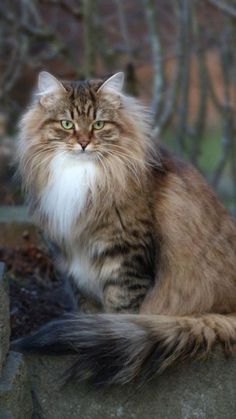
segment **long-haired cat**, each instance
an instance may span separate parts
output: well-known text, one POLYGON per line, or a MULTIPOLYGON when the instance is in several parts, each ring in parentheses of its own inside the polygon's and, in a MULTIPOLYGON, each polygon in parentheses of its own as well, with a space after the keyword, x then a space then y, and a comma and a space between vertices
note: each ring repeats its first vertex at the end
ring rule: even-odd
POLYGON ((63 264, 84 297, 96 304, 100 314, 77 314, 52 322, 31 336, 15 342, 12 346, 25 350, 42 350, 65 353, 77 352, 78 360, 69 373, 80 379, 85 378, 97 383, 126 383, 137 378, 145 380, 181 358, 206 356, 217 343, 221 344, 226 352, 234 352, 236 340, 236 225, 201 175, 194 169, 153 144, 151 138, 151 121, 149 113, 140 103, 122 93, 123 75, 119 72, 107 80, 91 80, 83 82, 69 82, 59 81, 47 72, 39 74, 38 90, 21 123, 21 136, 18 155, 20 171, 31 209, 38 224, 61 249, 63 264))

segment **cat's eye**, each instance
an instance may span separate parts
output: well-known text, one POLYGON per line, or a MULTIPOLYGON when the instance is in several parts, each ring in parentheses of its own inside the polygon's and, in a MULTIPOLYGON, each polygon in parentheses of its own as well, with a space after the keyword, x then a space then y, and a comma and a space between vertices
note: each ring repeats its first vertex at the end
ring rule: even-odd
POLYGON ((98 130, 102 129, 104 127, 105 123, 106 122, 101 121, 97 121, 93 123, 93 129, 98 130))
POLYGON ((73 128, 74 126, 73 122, 69 120, 62 120, 61 123, 61 125, 64 129, 69 130, 73 128))

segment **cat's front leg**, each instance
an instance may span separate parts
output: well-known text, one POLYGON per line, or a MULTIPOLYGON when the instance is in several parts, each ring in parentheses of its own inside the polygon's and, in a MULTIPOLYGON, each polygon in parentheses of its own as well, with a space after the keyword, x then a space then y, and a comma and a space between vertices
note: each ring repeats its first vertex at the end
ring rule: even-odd
POLYGON ((101 313, 103 312, 103 308, 101 304, 99 304, 94 300, 90 299, 82 294, 80 293, 77 294, 78 300, 78 308, 79 312, 88 314, 101 313))
POLYGON ((76 302, 77 310, 81 313, 85 313, 89 314, 96 313, 100 313, 104 311, 101 303, 100 303, 92 298, 92 296, 88 295, 87 295, 78 288, 78 286, 72 278, 70 278, 70 285, 72 289, 73 295, 74 298, 76 302))
POLYGON ((138 278, 137 282, 133 279, 126 278, 119 281, 112 281, 114 280, 107 281, 104 287, 103 294, 104 299, 103 303, 104 307, 104 311, 108 313, 138 313, 144 299, 147 293, 150 288, 150 280, 144 277, 143 279, 138 278))
POLYGON ((123 247, 119 244, 118 248, 119 252, 114 254, 114 243, 113 246, 112 259, 110 256, 111 252, 107 251, 108 257, 102 263, 102 269, 100 269, 100 283, 102 286, 102 294, 104 311, 108 313, 138 313, 143 302, 149 290, 151 290, 154 284, 155 272, 155 251, 148 241, 146 245, 143 239, 143 244, 135 243, 128 248, 123 247))

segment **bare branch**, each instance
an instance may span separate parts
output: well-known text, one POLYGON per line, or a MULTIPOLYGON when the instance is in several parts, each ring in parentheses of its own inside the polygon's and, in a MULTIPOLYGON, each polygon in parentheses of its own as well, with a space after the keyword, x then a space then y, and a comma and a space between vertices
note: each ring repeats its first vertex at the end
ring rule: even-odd
POLYGON ((180 103, 178 109, 178 114, 176 132, 176 141, 181 151, 184 151, 186 147, 185 139, 187 128, 187 123, 189 108, 189 93, 190 71, 191 38, 192 18, 192 4, 187 0, 179 0, 179 23, 181 30, 181 50, 180 65, 181 69, 180 92, 180 103))
POLYGON ((227 129, 227 125, 229 124, 224 124, 223 130, 224 132, 221 139, 222 149, 222 154, 218 163, 213 173, 212 178, 212 182, 211 182, 214 188, 217 189, 224 171, 231 152, 231 144, 230 137, 228 134, 227 129))
POLYGON ((84 53, 85 57, 84 62, 84 69, 85 77, 90 77, 95 74, 95 58, 96 44, 95 27, 93 18, 94 16, 94 10, 96 5, 94 0, 83 0, 83 5, 84 27, 84 53))
MULTIPOLYGON (((44 24, 40 16, 34 7, 32 10, 33 3, 26 1, 21 3, 22 9, 22 15, 20 19, 14 13, 10 12, 4 8, 0 8, 0 18, 10 27, 8 28, 14 27, 16 32, 19 36, 23 34, 28 37, 28 42, 29 44, 38 40, 46 42, 48 47, 57 52, 55 53, 63 55, 72 65, 76 69, 75 55, 71 53, 67 45, 60 40, 53 31, 53 30, 44 24), (41 24, 37 25, 35 18, 41 24), (31 14, 33 9, 33 15, 31 14)), ((34 57, 31 57, 32 63, 34 62, 34 57)))
POLYGON ((40 0, 44 3, 52 5, 58 6, 62 9, 71 14, 77 19, 79 19, 79 20, 83 18, 83 14, 81 8, 79 7, 75 7, 70 4, 69 3, 68 1, 58 0, 40 0))
POLYGON ((162 49, 160 37, 159 23, 156 14, 153 0, 143 0, 143 4, 145 9, 146 19, 148 26, 152 52, 153 64, 154 81, 153 82, 153 91, 152 108, 154 116, 157 117, 160 112, 163 105, 163 96, 165 85, 165 77, 163 65, 162 55, 162 49))
MULTIPOLYGON (((167 125, 172 117, 174 113, 179 91, 181 74, 182 69, 181 65, 182 61, 182 55, 180 54, 181 48, 182 37, 181 36, 181 29, 178 24, 177 32, 178 31, 176 46, 175 52, 169 55, 163 56, 163 60, 171 59, 175 58, 175 65, 173 65, 172 76, 169 85, 168 89, 165 95, 165 101, 163 106, 163 110, 158 118, 157 122, 153 129, 152 135, 154 139, 161 135, 164 129, 167 125)), ((174 11, 175 17, 177 14, 176 5, 174 11)))
POLYGON ((47 27, 41 28, 36 27, 30 24, 23 21, 18 21, 17 16, 16 16, 12 13, 7 12, 5 9, 1 8, 0 11, 0 18, 4 19, 9 25, 15 25, 16 29, 28 35, 35 36, 39 38, 50 40, 54 39, 55 37, 54 35, 47 27))
POLYGON ((199 85, 199 100, 198 111, 195 123, 193 129, 191 153, 190 158, 193 164, 198 167, 198 160, 201 154, 201 150, 206 119, 207 111, 208 86, 207 79, 206 60, 205 55, 203 33, 203 27, 197 16, 197 3, 193 9, 193 24, 195 38, 196 48, 197 61, 198 65, 199 85))
POLYGON ((5 73, 4 78, 2 82, 2 87, 0 93, 0 97, 3 98, 13 87, 17 81, 20 75, 20 72, 24 64, 25 58, 27 54, 28 50, 28 42, 26 37, 22 35, 15 51, 15 53, 10 67, 9 67, 7 72, 5 73))
POLYGON ((209 3, 214 6, 221 10, 223 12, 231 16, 232 17, 236 17, 236 6, 232 4, 232 5, 225 2, 226 1, 220 0, 208 0, 209 3))
MULTIPOLYGON (((235 157, 235 124, 234 120, 235 118, 235 114, 233 106, 231 102, 230 91, 230 48, 231 26, 229 21, 226 21, 226 23, 222 38, 221 39, 221 47, 220 52, 222 72, 223 80, 224 102, 218 110, 221 111, 223 126, 222 141, 221 139, 222 144, 223 152, 219 162, 213 174, 212 182, 214 187, 218 186, 227 163, 231 162, 231 170, 233 181, 236 182, 236 164, 234 159, 235 157)), ((234 183, 234 193, 236 194, 236 188, 234 183)), ((236 196, 234 194, 234 201, 236 201, 236 196)))
POLYGON ((132 62, 133 60, 133 56, 131 42, 131 38, 128 30, 128 26, 126 21, 126 17, 124 11, 124 9, 123 0, 115 0, 116 5, 117 9, 120 27, 121 32, 124 42, 127 52, 129 62, 132 62))

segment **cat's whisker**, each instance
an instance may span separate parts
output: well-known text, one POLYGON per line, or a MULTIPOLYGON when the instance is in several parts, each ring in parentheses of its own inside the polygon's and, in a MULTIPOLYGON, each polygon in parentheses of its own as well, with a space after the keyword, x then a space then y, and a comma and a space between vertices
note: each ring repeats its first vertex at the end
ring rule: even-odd
MULTIPOLYGON (((110 178, 113 178, 115 182, 115 180, 119 178, 119 185, 123 188, 121 189, 125 190, 127 181, 127 177, 125 171, 123 170, 117 170, 116 171, 117 167, 116 165, 114 168, 113 161, 106 156, 103 155, 103 161, 105 161, 108 167, 109 173, 111 174, 107 180, 107 183, 108 193, 111 193, 111 196, 114 192, 114 186, 116 183, 114 182, 114 184, 110 182, 110 178)), ((119 164, 119 167, 121 163, 124 167, 125 165, 123 161, 122 161, 117 157, 114 159, 118 160, 119 164)))
MULTIPOLYGON (((40 167, 48 165, 48 164, 53 158, 54 153, 50 153, 50 155, 45 155, 48 151, 52 151, 51 147, 50 149, 49 147, 48 150, 40 150, 36 153, 34 153, 32 157, 25 162, 25 166, 28 167, 28 179, 29 181, 31 177, 34 176, 40 167), (43 155, 45 157, 38 162, 37 160, 43 155)), ((67 155, 67 152, 63 150, 60 154, 63 156, 63 155, 67 155)))
MULTIPOLYGON (((132 159, 129 155, 119 152, 115 151, 114 152, 113 154, 118 155, 123 158, 129 161, 133 166, 138 168, 139 166, 139 165, 134 163, 134 162, 131 161, 132 159)), ((132 160, 136 161, 136 159, 134 159, 132 160)))
POLYGON ((35 156, 29 160, 25 162, 25 166, 27 167, 31 167, 31 170, 36 170, 41 166, 47 162, 52 158, 52 156, 48 156, 44 157, 44 159, 37 162, 38 157, 37 155, 35 156))
POLYGON ((118 159, 122 164, 127 166, 131 171, 135 177, 140 187, 141 187, 141 185, 140 181, 139 176, 136 169, 138 168, 136 167, 135 167, 133 163, 128 160, 128 159, 123 156, 120 156, 116 154, 118 153, 114 153, 108 152, 106 149, 106 153, 113 157, 114 158, 118 159))
MULTIPOLYGON (((153 146, 155 145, 150 144, 149 147, 149 151, 155 153, 156 156, 158 154, 160 157, 160 154, 158 150, 155 150, 157 149, 153 146)), ((120 150, 124 151, 124 146, 119 145, 119 144, 110 143, 108 144, 107 145, 112 147, 122 149, 120 150)), ((132 157, 137 159, 141 161, 144 161, 141 159, 136 158, 138 157, 133 156, 132 157)))
POLYGON ((109 184, 108 179, 109 181, 108 170, 106 166, 105 161, 103 161, 103 158, 99 155, 97 155, 100 163, 102 166, 104 170, 105 175, 106 183, 109 184))
POLYGON ((114 156, 115 155, 125 159, 127 161, 135 168, 137 167, 138 169, 138 165, 135 165, 132 161, 131 163, 130 156, 123 153, 119 152, 116 151, 112 153, 110 149, 109 152, 107 149, 106 151, 107 153, 114 156))
POLYGON ((136 157, 130 154, 130 155, 124 153, 124 147, 120 146, 116 144, 107 144, 108 148, 110 145, 110 149, 114 148, 118 148, 124 155, 125 156, 129 157, 129 158, 137 161, 143 164, 144 165, 152 167, 156 167, 157 164, 156 163, 152 163, 148 161, 146 161, 144 162, 143 160, 136 157))

